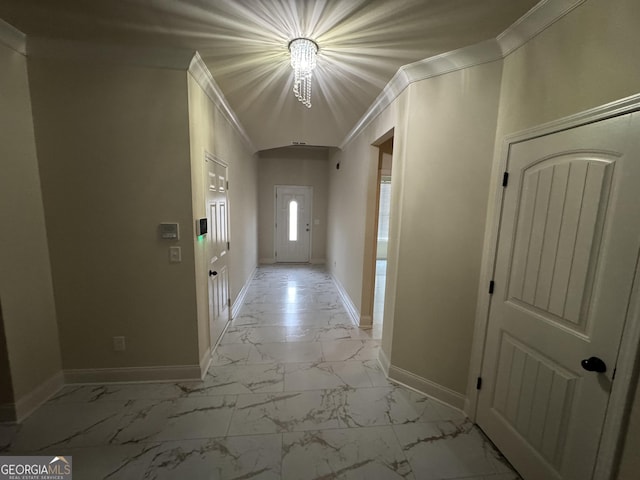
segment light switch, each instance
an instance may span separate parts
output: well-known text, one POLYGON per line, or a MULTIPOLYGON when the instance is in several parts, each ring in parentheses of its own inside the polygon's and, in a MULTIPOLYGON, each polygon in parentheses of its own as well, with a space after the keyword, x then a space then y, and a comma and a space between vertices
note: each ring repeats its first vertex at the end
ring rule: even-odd
POLYGON ((181 247, 177 246, 173 246, 169 247, 169 258, 171 263, 177 263, 181 262, 181 247))

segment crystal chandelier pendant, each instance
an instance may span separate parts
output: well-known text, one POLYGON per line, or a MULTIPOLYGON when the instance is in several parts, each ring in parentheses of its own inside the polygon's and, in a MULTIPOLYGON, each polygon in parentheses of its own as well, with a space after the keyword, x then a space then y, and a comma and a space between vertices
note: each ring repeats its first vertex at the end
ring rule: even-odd
POLYGON ((297 99, 309 109, 311 106, 311 87, 312 71, 316 66, 316 57, 318 50, 317 44, 312 40, 305 38, 296 38, 289 43, 289 49, 291 56, 291 65, 294 70, 294 82, 293 91, 297 99))

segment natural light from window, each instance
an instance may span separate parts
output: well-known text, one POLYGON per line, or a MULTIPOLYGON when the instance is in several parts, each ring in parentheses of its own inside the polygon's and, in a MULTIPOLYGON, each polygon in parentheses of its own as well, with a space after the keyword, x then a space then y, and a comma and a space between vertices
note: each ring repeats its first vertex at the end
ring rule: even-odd
POLYGON ((296 201, 292 200, 289 204, 289 241, 297 241, 298 233, 298 205, 296 201))

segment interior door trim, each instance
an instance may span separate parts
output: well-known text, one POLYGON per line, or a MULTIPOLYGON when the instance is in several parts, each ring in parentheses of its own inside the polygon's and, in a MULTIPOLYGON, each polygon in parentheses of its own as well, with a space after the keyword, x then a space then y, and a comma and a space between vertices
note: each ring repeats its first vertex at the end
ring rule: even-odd
MULTIPOLYGON (((501 150, 495 152, 490 187, 490 203, 488 208, 477 305, 468 381, 464 411, 474 422, 477 416, 478 398, 477 382, 481 375, 489 316, 490 297, 488 293, 489 284, 494 274, 497 252, 497 246, 504 193, 502 182, 510 151, 512 145, 589 124, 640 111, 640 93, 588 110, 506 136, 503 140, 501 150)), ((628 410, 637 381, 636 368, 638 355, 640 351, 640 261, 636 266, 636 270, 629 310, 623 331, 616 370, 616 379, 613 386, 606 414, 593 480, 610 480, 614 477, 621 450, 625 423, 628 416, 628 410)))

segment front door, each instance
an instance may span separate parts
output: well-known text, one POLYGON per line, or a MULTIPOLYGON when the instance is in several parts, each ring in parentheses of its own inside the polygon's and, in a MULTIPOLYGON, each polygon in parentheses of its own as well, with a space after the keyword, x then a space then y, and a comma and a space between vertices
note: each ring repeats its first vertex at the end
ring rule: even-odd
POLYGON ((209 317, 211 347, 215 346, 227 323, 230 319, 230 302, 228 264, 229 233, 228 224, 227 169, 224 165, 208 158, 206 162, 207 166, 207 217, 209 226, 208 241, 208 267, 209 317))
POLYGON ((275 257, 277 262, 308 262, 310 258, 310 252, 311 226, 310 221, 311 217, 312 187, 302 186, 276 186, 276 248, 275 257))
POLYGON ((640 247, 640 202, 638 198, 640 173, 640 117, 635 113, 511 145, 508 161, 509 182, 505 190, 494 277, 495 288, 491 301, 478 410, 478 423, 526 480, 587 480, 592 478, 612 383, 640 247))

